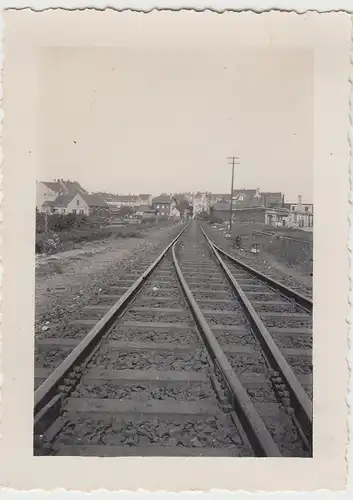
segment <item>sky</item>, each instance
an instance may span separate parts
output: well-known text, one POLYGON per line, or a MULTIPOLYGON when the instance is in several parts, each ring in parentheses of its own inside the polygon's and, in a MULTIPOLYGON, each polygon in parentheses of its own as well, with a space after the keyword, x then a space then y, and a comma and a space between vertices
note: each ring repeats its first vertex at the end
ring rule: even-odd
POLYGON ((282 191, 287 201, 295 201, 299 193, 306 202, 312 202, 313 172, 313 60, 311 51, 300 50, 195 48, 190 50, 183 48, 104 47, 80 48, 49 47, 41 51, 38 68, 40 85, 38 106, 37 137, 39 148, 37 180, 49 181, 59 177, 79 181, 87 190, 120 193, 145 193, 210 191, 214 193, 230 193, 231 170, 227 156, 239 156, 240 162, 235 171, 234 188, 258 188, 262 191, 282 191))

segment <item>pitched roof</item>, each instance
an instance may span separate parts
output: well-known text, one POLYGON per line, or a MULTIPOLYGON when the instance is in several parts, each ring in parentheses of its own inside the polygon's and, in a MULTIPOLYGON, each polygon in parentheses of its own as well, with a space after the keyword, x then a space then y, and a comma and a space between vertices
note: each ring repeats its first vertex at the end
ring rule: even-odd
POLYGON ((114 201, 129 202, 138 201, 139 199, 139 197, 135 195, 117 195, 114 197, 114 201))
POLYGON ((229 198, 223 197, 216 198, 216 205, 217 203, 226 204, 230 204, 230 196, 227 197, 229 198))
POLYGON ((109 206, 104 200, 101 196, 95 195, 81 194, 81 196, 90 208, 91 207, 108 208, 109 206))
POLYGON ((58 194, 62 193, 66 191, 66 194, 83 193, 87 193, 87 191, 76 181, 66 181, 62 179, 59 179, 53 182, 43 182, 43 184, 47 186, 50 189, 58 194))
POLYGON ((212 197, 213 200, 219 200, 217 201, 224 200, 229 201, 230 199, 230 194, 213 194, 212 197))
POLYGON ((160 195, 152 200, 152 203, 165 203, 169 204, 172 203, 172 200, 170 196, 166 195, 160 195))
POLYGON ((65 185, 68 190, 70 194, 73 193, 77 193, 84 194, 88 192, 76 181, 68 181, 62 180, 63 184, 65 185))
POLYGON ((73 200, 76 195, 76 193, 72 193, 74 194, 63 195, 59 195, 55 200, 54 199, 53 206, 56 206, 67 207, 69 203, 73 200))
POLYGON ((47 187, 53 191, 59 194, 62 190, 62 187, 59 182, 47 182, 43 181, 42 183, 47 187))
POLYGON ((142 199, 146 199, 147 197, 147 199, 152 195, 148 194, 139 194, 139 198, 142 199))

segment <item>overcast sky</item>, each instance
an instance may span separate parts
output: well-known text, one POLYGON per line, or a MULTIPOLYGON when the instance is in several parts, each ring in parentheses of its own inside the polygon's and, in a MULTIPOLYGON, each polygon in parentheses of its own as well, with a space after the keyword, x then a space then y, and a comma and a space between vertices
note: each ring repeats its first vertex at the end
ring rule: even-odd
POLYGON ((236 155, 240 157, 240 165, 236 167, 234 188, 259 188, 264 191, 283 191, 287 201, 294 201, 300 193, 305 201, 312 202, 313 162, 313 61, 311 52, 281 50, 206 50, 103 48, 50 48, 42 50, 39 64, 40 94, 38 120, 38 140, 40 155, 36 179, 48 181, 58 177, 79 181, 88 191, 105 191, 121 193, 151 193, 205 190, 220 193, 230 192, 231 170, 226 156, 236 155))

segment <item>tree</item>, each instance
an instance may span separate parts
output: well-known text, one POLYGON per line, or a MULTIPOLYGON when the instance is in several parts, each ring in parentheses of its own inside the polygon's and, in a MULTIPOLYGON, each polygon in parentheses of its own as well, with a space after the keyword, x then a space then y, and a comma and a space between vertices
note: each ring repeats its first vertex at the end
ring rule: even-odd
POLYGON ((179 211, 181 215, 184 215, 185 211, 186 211, 190 208, 190 204, 189 204, 188 200, 184 199, 179 199, 179 200, 176 205, 177 210, 179 211))
POLYGON ((119 208, 118 215, 121 217, 126 217, 133 214, 134 212, 133 208, 128 206, 123 206, 119 208))

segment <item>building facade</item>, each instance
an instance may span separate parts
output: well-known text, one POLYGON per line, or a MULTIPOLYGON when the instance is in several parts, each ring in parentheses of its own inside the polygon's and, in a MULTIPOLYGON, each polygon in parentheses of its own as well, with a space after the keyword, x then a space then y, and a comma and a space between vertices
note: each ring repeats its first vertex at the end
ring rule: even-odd
POLYGON ((37 181, 36 186, 36 209, 40 212, 47 212, 48 203, 44 206, 45 202, 53 202, 58 196, 63 195, 70 195, 78 193, 83 194, 89 194, 77 181, 73 181, 61 179, 54 179, 54 181, 52 182, 37 181))
POLYGON ((263 192, 261 193, 262 205, 266 208, 279 208, 284 206, 284 195, 280 192, 263 192))
POLYGON ((43 211, 49 214, 59 214, 64 215, 68 214, 89 215, 104 215, 108 213, 109 209, 108 205, 104 201, 103 199, 95 195, 89 195, 77 193, 75 194, 59 195, 52 201, 46 201, 43 205, 44 210, 43 211))
POLYGON ((140 194, 138 195, 140 202, 140 204, 143 205, 151 206, 153 197, 151 194, 140 194))
POLYGON ((113 200, 108 204, 113 205, 118 208, 119 208, 123 206, 131 207, 135 207, 140 206, 141 202, 138 196, 134 195, 116 195, 113 200))
POLYGON ((211 193, 206 192, 202 193, 199 193, 199 192, 194 195, 192 200, 193 214, 193 218, 196 218, 203 213, 207 213, 207 215, 210 211, 211 203, 211 193))
POLYGON ((219 203, 230 202, 230 195, 229 193, 227 194, 211 194, 211 206, 216 204, 219 203))
POLYGON ((298 194, 298 198, 296 202, 289 202, 285 203, 285 207, 290 210, 292 211, 303 212, 311 214, 313 214, 314 210, 313 204, 311 203, 303 203, 302 200, 302 196, 298 194))
MULTIPOLYGON (((254 207, 242 208, 238 209, 233 206, 232 209, 232 221, 235 223, 265 223, 265 215, 266 209, 263 207, 254 207)), ((230 215, 230 204, 224 203, 220 203, 214 205, 211 209, 211 217, 216 221, 220 221, 225 222, 229 221, 230 215)))
POLYGON ((167 195, 162 195, 157 197, 152 200, 152 207, 158 216, 168 216, 168 217, 172 216, 173 210, 177 209, 176 208, 176 203, 174 199, 167 195))
POLYGON ((307 212, 305 211, 291 210, 287 208, 272 208, 266 210, 266 217, 265 224, 281 227, 304 228, 309 229, 313 228, 313 213, 307 212))

